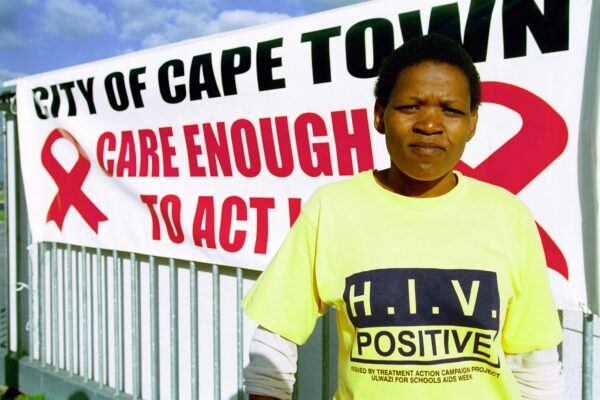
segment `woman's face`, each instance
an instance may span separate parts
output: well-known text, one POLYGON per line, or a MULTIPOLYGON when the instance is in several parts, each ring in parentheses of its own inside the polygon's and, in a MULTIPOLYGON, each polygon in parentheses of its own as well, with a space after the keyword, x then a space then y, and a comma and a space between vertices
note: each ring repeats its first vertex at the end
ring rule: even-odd
POLYGON ((469 83, 462 70, 449 64, 432 62, 427 61, 404 69, 398 76, 386 107, 376 104, 375 109, 375 126, 378 131, 385 134, 387 147, 391 160, 391 168, 408 177, 420 181, 432 181, 442 179, 451 174, 454 166, 462 156, 466 143, 474 136, 477 120, 477 109, 471 110, 469 83))

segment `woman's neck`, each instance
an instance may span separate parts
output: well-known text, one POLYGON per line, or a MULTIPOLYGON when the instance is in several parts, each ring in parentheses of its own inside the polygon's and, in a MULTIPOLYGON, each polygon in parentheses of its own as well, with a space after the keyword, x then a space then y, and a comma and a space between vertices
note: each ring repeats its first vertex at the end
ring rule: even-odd
POLYGON ((395 168, 389 168, 384 170, 375 170, 374 175, 378 183, 386 189, 398 194, 409 197, 424 198, 436 197, 441 196, 451 191, 457 185, 458 179, 451 170, 445 175, 435 180, 429 181, 421 181, 410 177, 395 168))

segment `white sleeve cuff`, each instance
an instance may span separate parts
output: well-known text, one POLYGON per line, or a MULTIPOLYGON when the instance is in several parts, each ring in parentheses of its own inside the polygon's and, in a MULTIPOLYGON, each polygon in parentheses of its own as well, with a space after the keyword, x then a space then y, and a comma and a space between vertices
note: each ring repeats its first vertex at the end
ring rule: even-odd
POLYGON ((507 354, 506 358, 507 363, 519 385, 523 399, 558 400, 562 398, 564 387, 564 382, 561 365, 556 346, 551 348, 519 354, 507 354))
POLYGON ((249 352, 250 363, 243 370, 245 390, 247 394, 263 395, 285 400, 290 399, 295 381, 295 374, 297 366, 297 348, 295 344, 276 334, 268 331, 262 327, 258 327, 251 342, 249 352))

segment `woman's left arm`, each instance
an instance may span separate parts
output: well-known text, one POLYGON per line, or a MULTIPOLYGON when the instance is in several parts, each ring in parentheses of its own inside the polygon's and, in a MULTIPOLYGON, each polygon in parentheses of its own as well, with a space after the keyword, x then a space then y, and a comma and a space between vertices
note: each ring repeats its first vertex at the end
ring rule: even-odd
POLYGON ((521 393, 523 399, 558 400, 562 398, 564 387, 564 381, 562 371, 562 367, 556 346, 550 348, 519 354, 507 354, 506 357, 508 365, 516 379, 519 385, 521 393))

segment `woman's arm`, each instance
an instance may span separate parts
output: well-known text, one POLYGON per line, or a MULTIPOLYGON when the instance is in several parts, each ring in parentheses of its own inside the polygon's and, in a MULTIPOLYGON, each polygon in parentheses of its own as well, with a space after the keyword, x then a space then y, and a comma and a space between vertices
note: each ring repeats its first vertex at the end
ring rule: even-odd
POLYGON ((523 399, 556 400, 561 399, 564 388, 564 382, 561 364, 559 360, 557 348, 552 346, 551 348, 519 354, 507 354, 507 363, 513 374, 518 382, 523 399))
POLYGON ((256 331, 250 345, 249 354, 250 362, 244 370, 244 383, 246 393, 250 394, 250 400, 285 400, 290 399, 295 381, 295 374, 297 366, 297 348, 295 344, 288 340, 259 326, 256 331))

